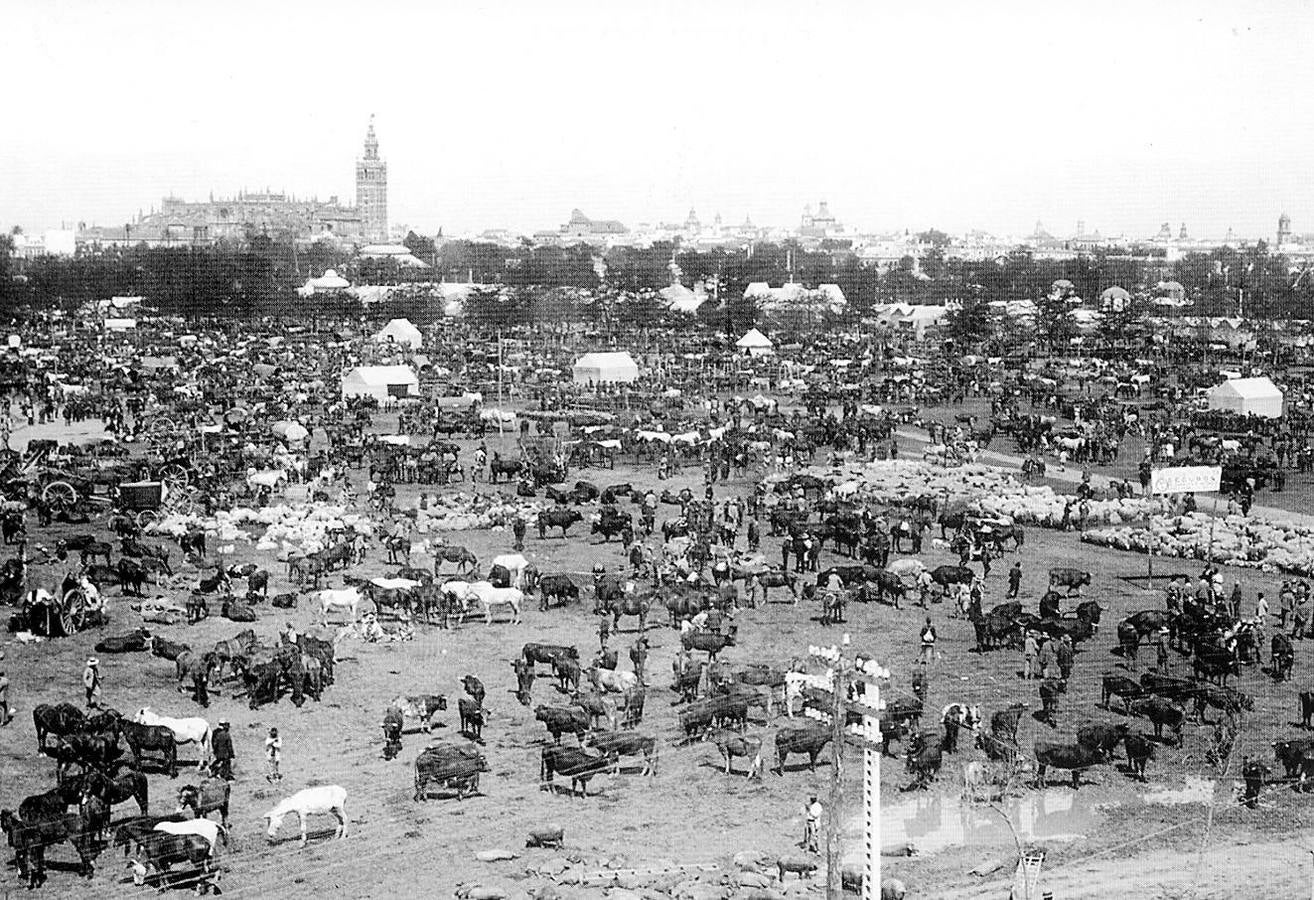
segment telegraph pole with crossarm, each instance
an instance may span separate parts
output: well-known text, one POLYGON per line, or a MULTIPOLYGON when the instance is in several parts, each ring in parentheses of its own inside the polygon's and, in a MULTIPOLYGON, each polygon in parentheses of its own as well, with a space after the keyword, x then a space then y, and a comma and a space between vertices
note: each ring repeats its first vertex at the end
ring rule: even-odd
POLYGON ((843 652, 837 647, 809 646, 809 654, 828 663, 827 674, 815 677, 813 687, 832 693, 827 710, 805 709, 806 714, 828 722, 832 729, 832 767, 827 829, 827 900, 842 900, 841 808, 842 804, 842 760, 845 744, 851 744, 863 749, 864 867, 861 900, 875 900, 880 894, 880 779, 881 735, 879 717, 884 702, 880 699, 879 680, 888 678, 888 671, 880 667, 871 655, 861 652, 846 657, 851 637, 846 633, 842 638, 843 652), (850 712, 860 716, 859 722, 849 723, 850 712), (849 700, 849 684, 854 686, 855 700, 849 700))

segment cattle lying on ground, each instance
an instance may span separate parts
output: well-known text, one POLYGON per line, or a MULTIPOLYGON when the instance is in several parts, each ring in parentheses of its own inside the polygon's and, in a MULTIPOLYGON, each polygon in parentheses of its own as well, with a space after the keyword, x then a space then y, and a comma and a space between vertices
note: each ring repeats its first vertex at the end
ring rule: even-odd
POLYGON ((152 636, 146 629, 138 628, 133 631, 120 635, 105 637, 95 645, 95 652, 102 654, 112 654, 142 652, 150 648, 152 636))

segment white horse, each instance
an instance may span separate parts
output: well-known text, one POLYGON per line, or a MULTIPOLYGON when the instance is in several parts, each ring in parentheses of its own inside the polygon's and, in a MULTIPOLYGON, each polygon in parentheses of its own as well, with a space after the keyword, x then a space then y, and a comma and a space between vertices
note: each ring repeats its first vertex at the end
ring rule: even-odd
POLYGON ((271 841, 275 838, 282 823, 289 813, 298 814, 301 835, 300 844, 303 848, 307 842, 306 820, 309 815, 331 813, 338 821, 338 827, 335 833, 336 838, 345 838, 348 832, 347 819, 345 811, 346 789, 337 785, 325 785, 305 789, 283 800, 263 816, 269 823, 267 837, 271 841))
POLYGON ((512 623, 521 622, 520 608, 524 598, 523 592, 517 588, 496 588, 488 581, 478 581, 468 584, 465 601, 475 600, 484 606, 486 624, 492 624, 493 607, 509 606, 513 614, 512 623))
POLYGON ((350 613, 350 621, 355 622, 358 617, 358 606, 361 599, 361 595, 356 587, 341 589, 324 589, 319 591, 317 595, 320 603, 323 624, 327 625, 330 612, 337 610, 344 610, 350 613))
POLYGON ((179 835, 196 835, 204 838, 211 844, 211 856, 214 855, 221 837, 227 842, 226 830, 222 828, 220 824, 205 817, 181 821, 167 821, 158 823, 153 830, 179 835))
POLYGON ((140 708, 133 718, 133 721, 147 726, 162 726, 171 731, 177 744, 195 743, 200 747, 202 763, 209 758, 210 751, 211 727, 205 719, 200 717, 176 718, 158 715, 148 706, 140 708))

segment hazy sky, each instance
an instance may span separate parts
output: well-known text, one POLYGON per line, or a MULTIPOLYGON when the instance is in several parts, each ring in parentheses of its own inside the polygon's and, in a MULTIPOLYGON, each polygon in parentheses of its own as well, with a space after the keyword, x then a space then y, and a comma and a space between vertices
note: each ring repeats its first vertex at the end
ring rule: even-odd
POLYGON ((7 77, 0 154, 0 223, 39 228, 78 221, 120 225, 167 193, 195 200, 248 187, 354 199, 354 164, 371 112, 390 168, 390 219, 425 232, 507 227, 525 231, 555 227, 577 206, 593 217, 638 221, 681 221, 692 205, 706 222, 718 210, 730 223, 793 224, 805 202, 825 198, 841 221, 867 229, 906 227, 1028 233, 1038 218, 1056 233, 1069 233, 1078 218, 1106 233, 1150 234, 1165 220, 1199 234, 1268 235, 1284 208, 1297 231, 1314 230, 1314 112, 1306 96, 1314 78, 1314 4, 1303 2, 904 3, 779 0, 664 2, 232 2, 216 3, 11 1, 4 4, 0 41, 7 77))

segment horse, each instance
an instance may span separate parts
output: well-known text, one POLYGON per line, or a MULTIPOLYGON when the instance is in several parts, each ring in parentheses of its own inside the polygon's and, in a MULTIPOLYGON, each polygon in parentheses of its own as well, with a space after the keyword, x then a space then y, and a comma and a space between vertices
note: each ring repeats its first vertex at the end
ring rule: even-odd
POLYGON ((210 747, 211 728, 208 722, 200 717, 175 718, 166 716, 161 716, 153 712, 150 707, 146 706, 139 709, 133 717, 133 721, 143 725, 164 727, 173 733, 176 744, 196 743, 200 749, 203 760, 209 757, 210 747))
POLYGON ((434 574, 439 575, 443 564, 447 562, 455 563, 457 567, 456 574, 467 574, 475 572, 478 566, 477 557, 467 547, 456 545, 438 545, 430 547, 430 552, 434 559, 434 574))
POLYGON ((487 581, 477 581, 468 584, 462 600, 467 601, 473 600, 484 605, 486 624, 492 624, 493 607, 498 606, 509 606, 513 615, 512 624, 521 622, 520 608, 524 598, 523 592, 515 587, 497 588, 487 581))
POLYGON ((279 803, 262 817, 269 821, 267 837, 270 842, 274 840, 283 821, 287 815, 294 813, 298 816, 300 825, 300 846, 305 847, 307 843, 307 832, 306 823, 308 815, 331 813, 339 823, 334 835, 340 839, 347 837, 348 828, 345 810, 346 789, 337 785, 322 785, 300 791, 279 803))
POLYGON ((337 610, 345 610, 350 612, 350 621, 354 623, 358 617, 358 607, 361 597, 359 590, 355 586, 342 589, 328 589, 320 590, 316 595, 320 603, 323 624, 327 625, 330 612, 337 610))

